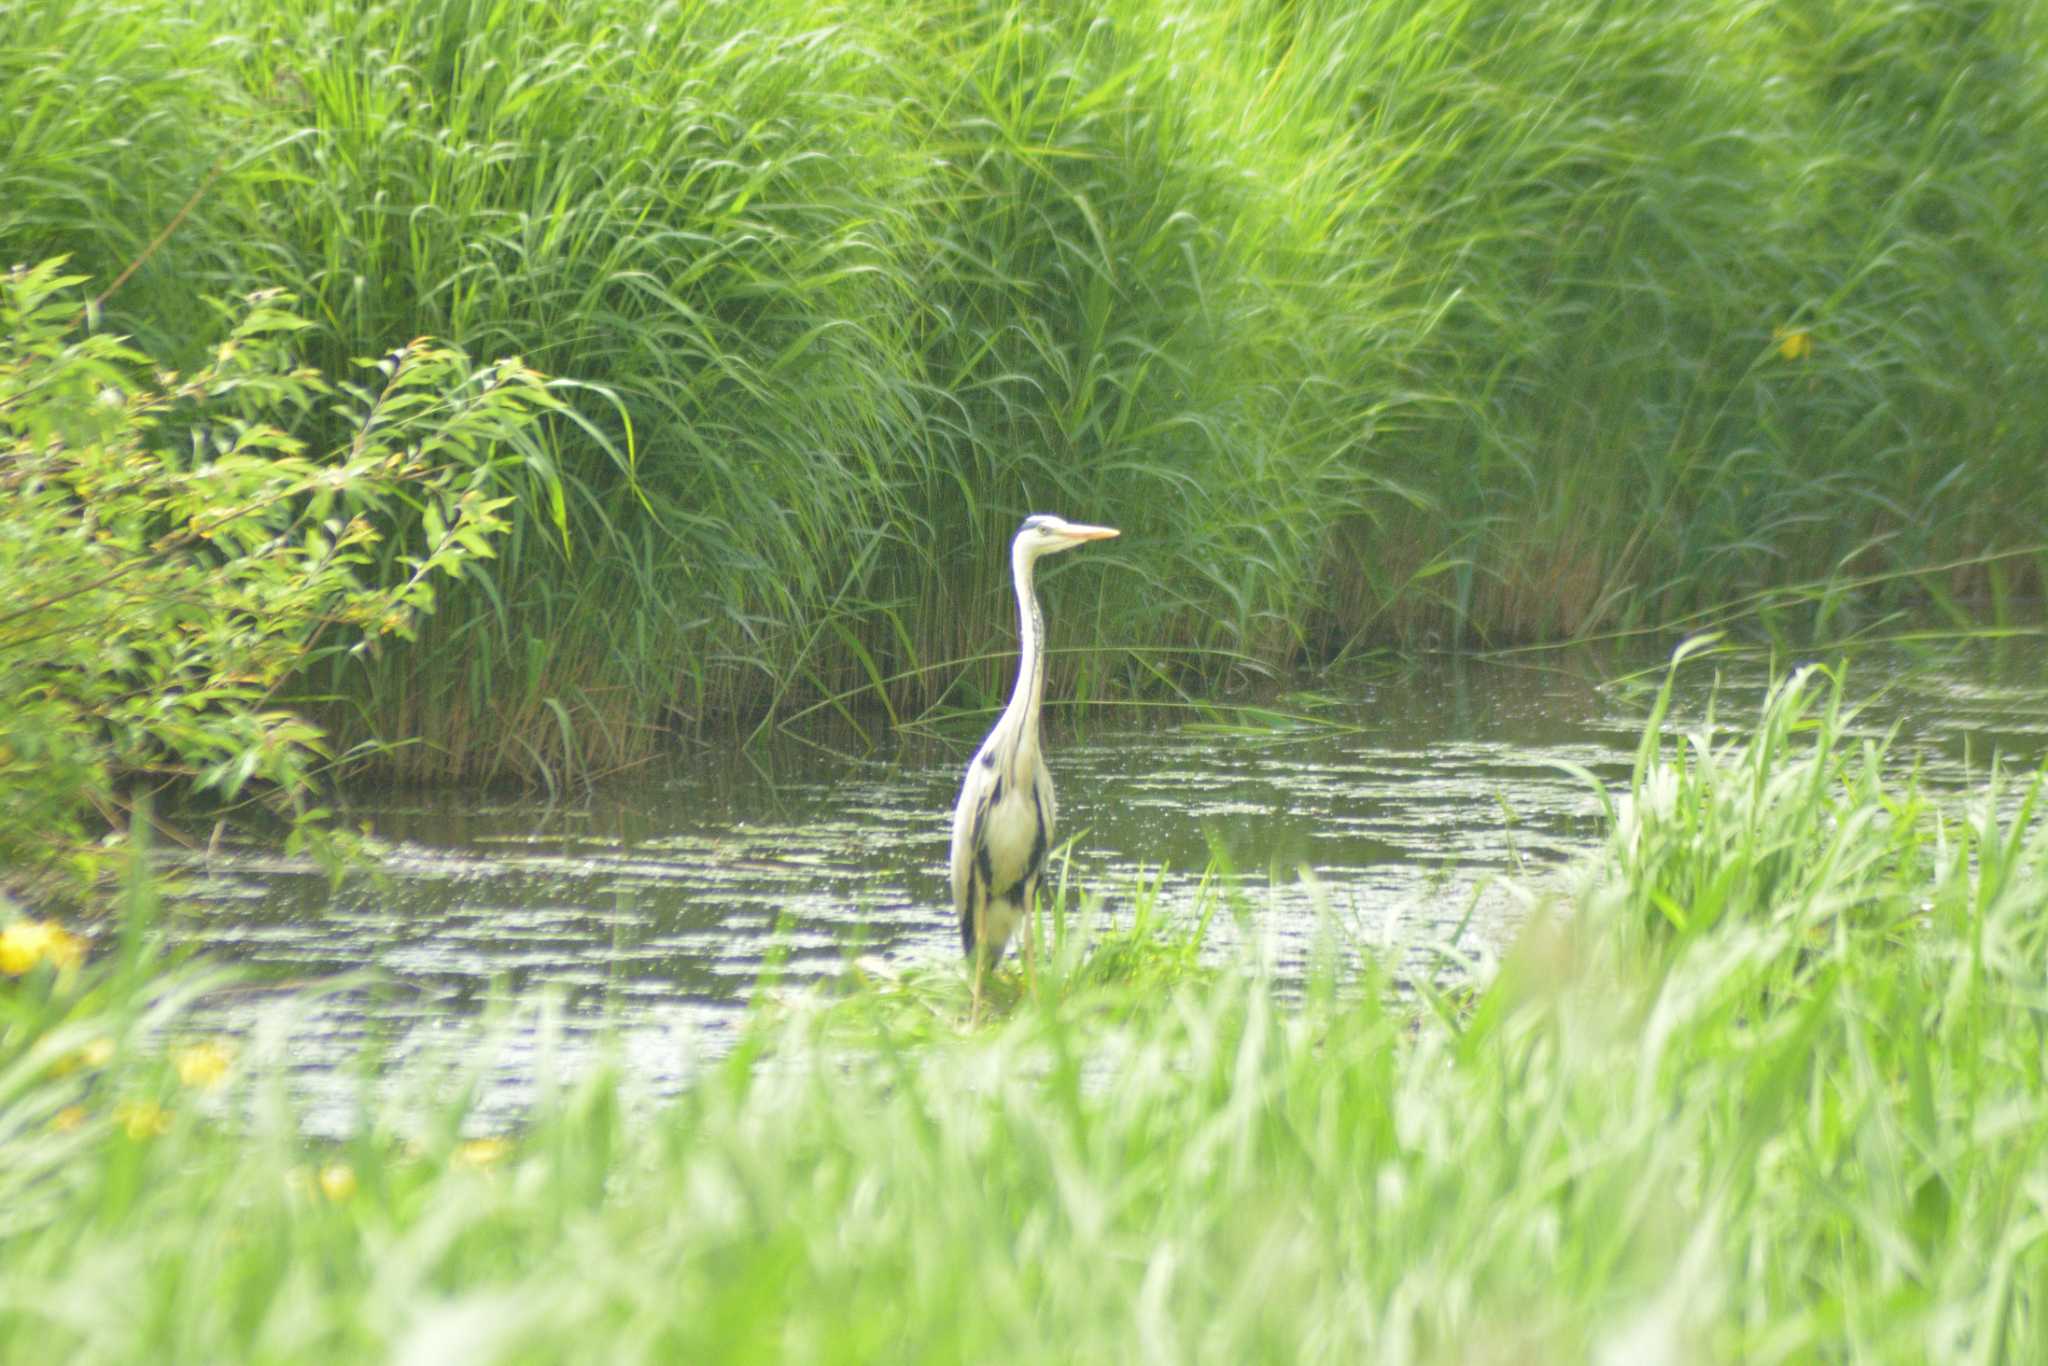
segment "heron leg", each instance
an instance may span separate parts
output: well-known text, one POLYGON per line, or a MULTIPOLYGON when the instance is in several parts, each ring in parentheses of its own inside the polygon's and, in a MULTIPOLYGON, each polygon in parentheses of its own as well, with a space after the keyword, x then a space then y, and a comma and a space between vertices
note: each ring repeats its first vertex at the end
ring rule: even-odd
POLYGON ((1024 935, 1023 953, 1027 988, 1035 1001, 1037 997, 1037 984, 1035 970, 1036 947, 1039 936, 1037 890, 1035 883, 1027 890, 1025 898, 1024 935))

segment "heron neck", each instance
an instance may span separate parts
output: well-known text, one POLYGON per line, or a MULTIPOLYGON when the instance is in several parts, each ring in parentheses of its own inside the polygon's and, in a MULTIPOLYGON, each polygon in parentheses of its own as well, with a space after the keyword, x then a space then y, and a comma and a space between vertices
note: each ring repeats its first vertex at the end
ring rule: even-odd
POLYGON ((1040 712, 1044 685, 1045 659, 1043 647, 1043 619, 1033 585, 1033 561, 1024 554, 1021 547, 1014 547, 1012 555, 1013 578, 1019 607, 1019 666, 1013 693, 1000 723, 1018 737, 1020 750, 1034 751, 1038 748, 1040 712))

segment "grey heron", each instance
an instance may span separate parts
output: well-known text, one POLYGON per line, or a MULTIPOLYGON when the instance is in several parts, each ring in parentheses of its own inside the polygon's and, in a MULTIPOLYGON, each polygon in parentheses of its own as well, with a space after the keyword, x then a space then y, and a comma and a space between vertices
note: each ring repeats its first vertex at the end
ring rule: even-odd
MULTIPOLYGON (((1041 556, 1120 534, 1116 529, 1072 523, 1042 513, 1025 518, 1011 546, 1011 565, 1019 614, 1019 661, 1016 681, 1008 704, 966 769, 953 821, 949 876, 964 950, 972 965, 974 1010, 978 1014, 982 975, 999 960, 1010 938, 1031 909, 1056 822, 1053 783, 1043 757, 1039 730, 1045 671, 1044 620, 1033 586, 1033 566, 1041 556)), ((1028 972, 1034 961, 1032 939, 1027 935, 1024 948, 1028 972)))

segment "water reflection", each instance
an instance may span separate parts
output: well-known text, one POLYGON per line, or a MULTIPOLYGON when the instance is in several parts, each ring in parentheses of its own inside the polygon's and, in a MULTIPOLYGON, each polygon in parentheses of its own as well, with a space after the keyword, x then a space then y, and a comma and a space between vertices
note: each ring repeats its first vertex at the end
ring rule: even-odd
MULTIPOLYGON (((381 876, 332 890, 312 871, 260 850, 225 850, 207 864, 203 887, 180 906, 182 935, 293 986, 369 971, 371 982, 305 1001, 283 1047, 310 1072, 342 1065, 372 1036, 400 1056, 462 1040, 487 999, 550 989, 562 1003, 569 1049, 615 1027, 630 1064, 658 1091, 681 1081, 692 1058, 717 1049, 773 950, 795 976, 835 972, 853 949, 908 960, 954 960, 959 952, 944 879, 948 820, 960 766, 980 732, 971 725, 954 745, 924 738, 879 756, 835 756, 808 745, 768 746, 743 755, 701 749, 567 807, 517 795, 357 794, 346 814, 390 845, 381 876)), ((1098 721, 1056 733, 1051 750, 1076 883, 1122 906, 1138 878, 1163 867, 1166 904, 1192 915, 1197 882, 1214 849, 1228 855, 1255 911, 1245 927, 1218 919, 1219 952, 1242 932, 1259 936, 1282 961, 1297 960, 1330 925, 1359 943, 1401 950, 1408 971, 1433 971, 1444 948, 1481 957, 1503 944, 1521 903, 1501 886, 1501 874, 1529 881, 1587 849, 1599 835, 1598 800, 1561 762, 1625 783, 1649 700, 1648 686, 1618 682, 1615 667, 1537 655, 1538 664, 1456 662, 1279 699, 1256 726, 1231 730, 1186 717, 1148 725, 1098 721)), ((1992 756, 2031 766, 2048 754, 2048 701, 2039 646, 1929 665, 1897 654, 1858 660, 1854 690, 1874 699, 1861 727, 1875 737, 1898 727, 1898 757, 1934 786, 1979 783, 1992 756)), ((1696 667, 1677 706, 1681 724, 1741 724, 1763 697, 1760 667, 1696 667)), ((505 1034, 495 1103, 518 1105, 532 1083, 535 1032, 505 1034)), ((281 992, 251 989, 215 999, 209 1026, 251 1032, 281 992)))

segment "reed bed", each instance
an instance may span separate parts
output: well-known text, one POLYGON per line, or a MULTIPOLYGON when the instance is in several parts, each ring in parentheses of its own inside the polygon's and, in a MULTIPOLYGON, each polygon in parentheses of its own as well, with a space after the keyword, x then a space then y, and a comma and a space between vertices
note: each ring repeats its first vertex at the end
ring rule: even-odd
POLYGON ((0 987, 0 1360, 172 1360, 924 1359, 1901 1361, 2026 1360, 2042 1340, 2048 1288, 2048 1060, 2041 1019, 2048 875, 2040 780, 1997 775, 1959 804, 1933 800, 1851 724, 1829 675, 1807 671, 1775 688, 1749 735, 1646 733, 1640 766, 1579 889, 1536 915, 1495 975, 1418 999, 1332 953, 1295 1004, 1279 1004, 1256 958, 1187 973, 1174 934, 1118 932, 1109 968, 1055 951, 1042 992, 980 1028, 934 1027, 936 994, 860 985, 812 1010, 763 1008, 744 1044, 676 1100, 650 1109, 615 1072, 555 1079, 515 1132, 477 1129, 468 1067, 415 1063, 363 1088, 359 1130, 339 1143, 304 1138, 275 1048, 245 1040, 239 1052, 176 1033, 179 1011, 208 982, 150 958, 147 887, 133 890, 125 945, 0 987))
POLYGON ((1397 645, 1482 645, 1702 624, 1775 606, 1782 628, 1850 633, 1899 608, 2010 621, 2042 593, 2048 313, 2048 20, 2039 6, 1963 3, 1504 4, 1465 0, 1215 6, 1117 0, 1083 14, 983 3, 386 0, 376 4, 95 0, 0 13, 0 245, 11 262, 61 254, 112 291, 94 314, 166 361, 190 360, 212 341, 202 300, 278 285, 307 301, 323 371, 429 333, 588 385, 488 582, 447 602, 419 646, 307 678, 341 737, 419 738, 389 761, 412 777, 593 774, 636 761, 679 726, 773 722, 821 702, 861 719, 985 705, 1000 692, 1010 628, 1001 546, 1023 512, 1053 509, 1126 528, 1116 553, 1062 571, 1052 589, 1061 691, 1115 697, 1397 645))

